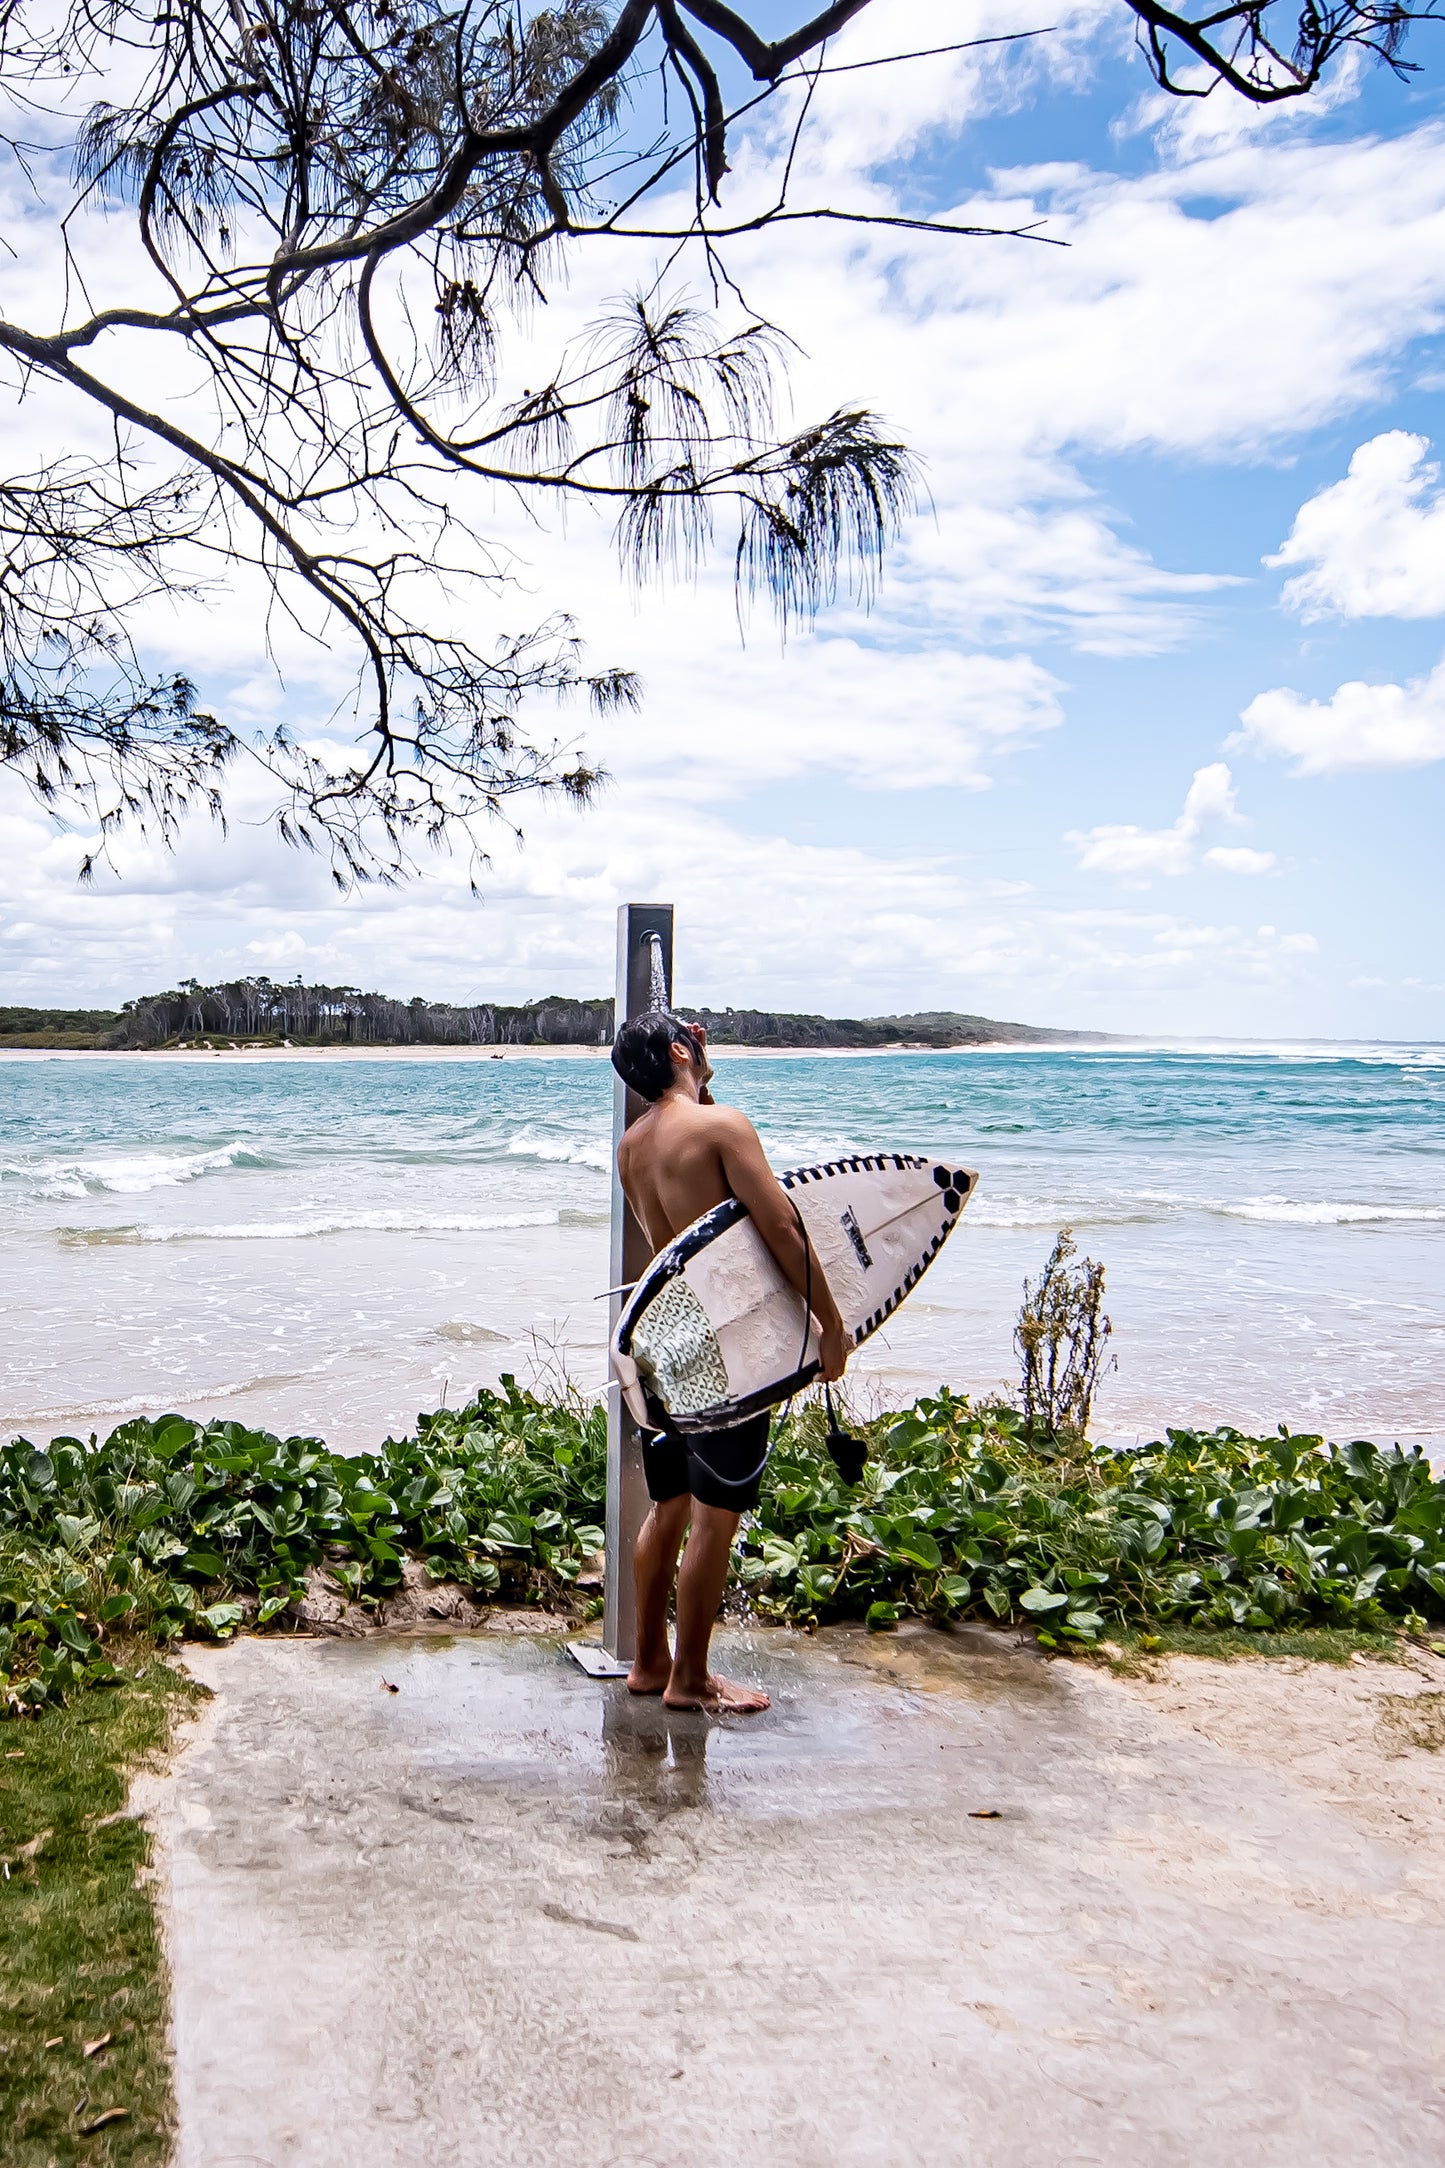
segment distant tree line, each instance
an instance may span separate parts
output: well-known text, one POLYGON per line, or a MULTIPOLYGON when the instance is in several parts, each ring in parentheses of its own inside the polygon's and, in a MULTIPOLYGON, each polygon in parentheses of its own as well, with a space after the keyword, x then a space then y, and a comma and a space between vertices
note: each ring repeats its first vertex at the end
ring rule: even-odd
MULTIPOLYGON (((553 996, 518 1005, 433 1003, 418 995, 407 1001, 346 986, 279 984, 259 975, 206 987, 191 978, 172 990, 128 1000, 120 1011, 0 1007, 0 1045, 85 1049, 142 1049, 213 1041, 343 1045, 608 1045, 614 1030, 614 1002, 553 996)), ((866 1049, 900 1045, 930 1047, 1047 1041, 1082 1036, 941 1010, 862 1020, 732 1008, 681 1011, 705 1026, 712 1044, 786 1048, 866 1049)))
POLYGON ((102 1049, 110 1046, 121 1019, 116 1011, 56 1008, 0 1007, 0 1047, 32 1046, 71 1049, 102 1049))
POLYGON ((261 976, 205 987, 189 980, 175 990, 126 1002, 113 1043, 118 1046, 151 1047, 202 1038, 286 1040, 311 1044, 438 1045, 606 1044, 612 1036, 612 1002, 553 997, 518 1005, 433 1003, 418 995, 408 1001, 347 986, 279 984, 261 976))
POLYGON ((935 1011, 868 1019, 835 1019, 819 1015, 730 1009, 687 1009, 680 1012, 705 1026, 710 1043, 783 1048, 867 1049, 900 1046, 937 1048, 967 1045, 1029 1042, 1098 1037, 998 1021, 960 1012, 935 1011))

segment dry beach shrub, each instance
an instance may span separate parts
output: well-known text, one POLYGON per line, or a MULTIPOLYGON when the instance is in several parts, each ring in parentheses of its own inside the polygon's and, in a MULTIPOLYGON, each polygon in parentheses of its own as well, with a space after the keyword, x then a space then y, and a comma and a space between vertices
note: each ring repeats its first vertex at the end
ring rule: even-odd
POLYGON ((1061 1228, 1039 1281, 1026 1281, 1014 1338, 1021 1366, 1022 1411, 1030 1432, 1052 1439, 1085 1437, 1099 1381, 1115 1364, 1106 1352, 1113 1325, 1102 1309, 1106 1268, 1088 1257, 1071 1269, 1070 1260, 1078 1253, 1070 1227, 1061 1228))

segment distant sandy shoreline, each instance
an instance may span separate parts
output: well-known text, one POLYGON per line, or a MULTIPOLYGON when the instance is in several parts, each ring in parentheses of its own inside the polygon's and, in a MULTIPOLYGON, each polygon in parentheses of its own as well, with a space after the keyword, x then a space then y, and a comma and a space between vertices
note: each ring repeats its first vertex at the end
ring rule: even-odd
MULTIPOLYGON (((102 1061, 256 1064, 268 1063, 389 1062, 461 1062, 539 1060, 609 1061, 609 1047, 577 1045, 531 1046, 380 1046, 223 1048, 93 1049, 0 1048, 0 1060, 89 1062, 102 1061)), ((1098 1039, 993 1042, 938 1047, 905 1044, 874 1047, 761 1047, 715 1044, 710 1049, 717 1059, 841 1059, 1031 1051, 1098 1050, 1098 1039)))
MULTIPOLYGON (((1014 1053, 1185 1054, 1203 1058, 1256 1057, 1331 1060, 1344 1056, 1423 1059, 1435 1066, 1445 1055, 1445 1041, 1263 1040, 1111 1036, 1083 1033, 1077 1037, 969 1042, 943 1047, 906 1043, 867 1047, 769 1047, 712 1043, 711 1051, 718 1060, 852 1060, 909 1057, 985 1056, 1014 1053)), ((490 1061, 609 1061, 607 1045, 420 1046, 230 1047, 76 1049, 6 1046, 0 1041, 0 1063, 103 1062, 255 1065, 353 1063, 476 1063, 490 1061)))

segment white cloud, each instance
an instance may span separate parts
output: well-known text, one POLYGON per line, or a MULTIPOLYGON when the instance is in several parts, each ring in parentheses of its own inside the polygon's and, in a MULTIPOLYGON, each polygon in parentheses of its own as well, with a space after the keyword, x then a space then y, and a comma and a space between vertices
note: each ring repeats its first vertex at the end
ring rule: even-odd
POLYGON ((579 818, 558 807, 537 812, 525 852, 498 847, 484 904, 471 898, 460 859, 440 859, 424 889, 336 897, 321 865, 255 830, 239 830, 225 855, 197 828, 174 860, 140 845, 127 845, 120 884, 103 874, 93 892, 75 887, 75 843, 53 838, 12 786, 0 787, 0 949, 8 1000, 112 1001, 196 974, 206 980, 261 971, 451 998, 521 998, 551 991, 601 993, 611 985, 614 908, 627 897, 672 896, 679 909, 679 997, 688 1001, 804 1007, 847 1016, 939 1005, 1058 1025, 1166 1028, 1172 999, 1178 1029, 1198 1020, 1200 990, 1210 988, 1232 1016, 1240 992, 1294 984, 1313 937, 1132 909, 1069 908, 1039 901, 1024 883, 968 872, 953 854, 945 827, 929 826, 930 843, 887 852, 846 841, 801 841, 780 826, 792 801, 779 799, 779 824, 747 834, 708 808, 638 786, 614 801, 606 819, 579 818))
POLYGON ((629 658, 638 662, 647 684, 644 708, 608 737, 608 758, 624 788, 641 782, 697 799, 717 799, 805 776, 838 776, 864 790, 988 788, 993 758, 1028 744, 1063 721, 1059 681, 1026 655, 992 655, 901 644, 896 635, 884 645, 849 637, 806 634, 782 646, 765 632, 745 646, 719 643, 715 625, 728 600, 718 580, 639 614, 625 639, 629 658))
MULTIPOLYGON (((1068 247, 787 228, 739 245, 738 269, 750 302, 796 330, 807 349, 794 366, 795 407, 806 415, 842 396, 874 402, 925 455, 936 520, 915 521, 890 571, 881 608, 900 638, 925 625, 955 628, 970 641, 1053 636, 1100 654, 1166 651, 1198 627, 1202 599, 1227 579, 1183 542, 1179 562, 1161 566, 1123 532, 1116 508, 1081 475, 1079 459, 1148 453, 1213 462, 1247 462, 1294 448, 1303 434, 1383 391, 1407 342, 1439 327, 1445 302, 1445 130, 1427 127, 1392 141, 1320 142, 1295 133, 1203 140, 1144 173, 1114 174, 1066 163, 998 171, 990 188, 941 210, 981 225, 1035 221, 1068 247)), ((865 139, 860 107, 854 119, 837 123, 856 153, 865 139)), ((841 78, 862 102, 870 77, 841 78)), ((871 178, 869 202, 898 207, 871 178)), ((806 145, 798 189, 813 180, 806 145)))
POLYGON ((1276 854, 1242 846, 1215 846, 1203 852, 1202 863, 1219 870, 1250 875, 1258 875, 1274 870, 1277 864, 1276 854))
MULTIPOLYGON (((1035 0, 974 0, 965 23, 949 23, 936 11, 920 11, 915 0, 871 0, 870 6, 827 45, 825 62, 840 72, 822 74, 811 96, 810 109, 819 126, 805 139, 797 167, 804 182, 825 181, 833 193, 813 200, 839 202, 839 189, 848 189, 850 201, 877 171, 937 145, 988 114, 1017 109, 1039 93, 1070 83, 1081 87, 1095 61, 1101 28, 1114 46, 1123 44, 1110 0, 1067 0, 1049 13, 1051 33, 1029 38, 1041 22, 1035 0), (962 48, 916 61, 887 61, 887 56, 952 45, 962 48), (1010 44, 963 44, 992 38, 1018 40, 1010 44), (858 65, 882 57, 884 66, 858 65)), ((801 87, 773 108, 761 132, 771 151, 785 153, 803 94, 801 87)))
POLYGON ((1199 62, 1175 68, 1172 79, 1192 95, 1179 97, 1152 86, 1115 132, 1121 136, 1151 130, 1161 155, 1177 160, 1263 138, 1285 139, 1310 133, 1321 117, 1357 99, 1368 68, 1363 55, 1346 50, 1336 61, 1327 80, 1317 86, 1307 99, 1264 105, 1221 93, 1215 73, 1199 62))
POLYGON ((1101 825, 1085 832, 1071 830, 1065 839, 1077 850, 1081 871, 1109 873, 1146 886, 1150 876, 1181 876, 1201 863, 1219 871, 1257 875, 1275 869, 1275 854, 1242 847, 1213 846, 1200 853, 1200 838, 1208 826, 1241 822, 1229 766, 1219 761, 1196 771, 1179 817, 1169 827, 1151 831, 1132 824, 1101 825))
POLYGON ((1445 664, 1444 660, 1430 674, 1403 684, 1353 681, 1340 685, 1328 701, 1306 700, 1290 689, 1278 688, 1261 693, 1241 713, 1242 730, 1226 741, 1227 749, 1246 748, 1291 759, 1297 776, 1314 776, 1352 770, 1415 768, 1445 757, 1445 664))
POLYGON ((1439 490, 1439 465, 1426 459, 1428 439, 1396 429, 1369 440, 1354 452, 1345 479, 1320 491, 1300 508, 1288 539, 1266 565, 1306 567, 1284 583, 1282 601, 1310 621, 1334 612, 1347 617, 1423 618, 1445 614, 1445 494, 1439 490))

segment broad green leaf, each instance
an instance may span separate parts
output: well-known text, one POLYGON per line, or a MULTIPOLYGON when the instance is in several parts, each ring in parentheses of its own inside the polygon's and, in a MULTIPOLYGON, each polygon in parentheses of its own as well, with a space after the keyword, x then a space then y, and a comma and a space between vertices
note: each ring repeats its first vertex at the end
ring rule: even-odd
POLYGON ((936 1569, 942 1564, 942 1555, 936 1540, 927 1531, 917 1530, 904 1542, 895 1541, 891 1547, 893 1556, 924 1569, 936 1569))

